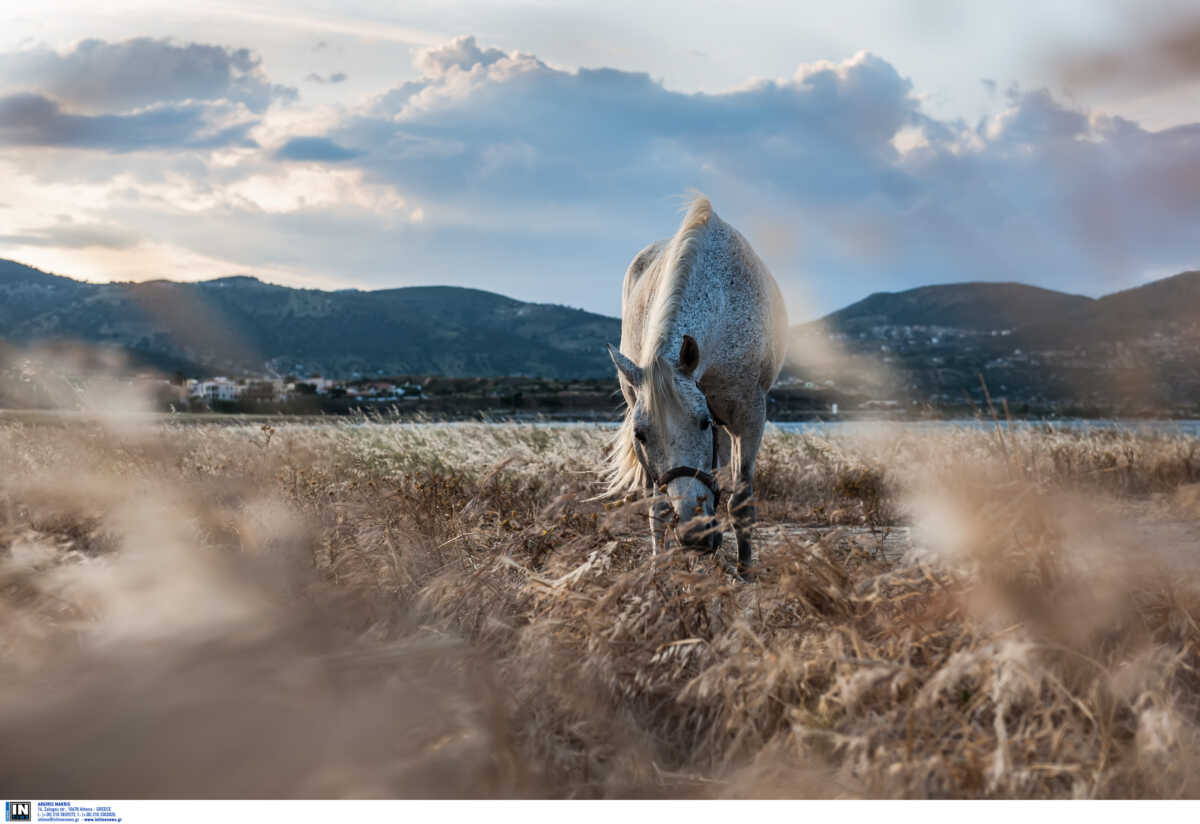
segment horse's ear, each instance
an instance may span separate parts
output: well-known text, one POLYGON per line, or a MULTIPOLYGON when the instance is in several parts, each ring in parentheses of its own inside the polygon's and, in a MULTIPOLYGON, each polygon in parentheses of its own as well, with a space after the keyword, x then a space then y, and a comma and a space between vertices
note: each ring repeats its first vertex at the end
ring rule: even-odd
POLYGON ((643 370, 627 357, 610 344, 608 344, 608 351, 619 373, 634 387, 638 387, 642 383, 643 375, 643 370))
POLYGON ((688 335, 684 335, 679 353, 677 364, 679 370, 684 376, 691 377, 691 376, 699 364, 700 357, 700 353, 698 345, 695 339, 688 335))

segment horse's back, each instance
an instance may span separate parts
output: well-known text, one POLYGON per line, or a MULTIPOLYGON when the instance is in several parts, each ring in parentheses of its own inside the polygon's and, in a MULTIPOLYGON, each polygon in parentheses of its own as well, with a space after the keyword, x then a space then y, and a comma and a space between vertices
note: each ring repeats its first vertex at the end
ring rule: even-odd
POLYGON ((710 241, 697 262, 698 275, 705 288, 720 290, 725 294, 726 308, 718 320, 727 345, 732 348, 743 347, 746 351, 739 353, 731 351, 729 360, 735 362, 737 370, 750 367, 747 356, 757 362, 757 381, 765 391, 772 385, 782 367, 787 341, 787 318, 781 292, 774 277, 748 241, 738 230, 714 214, 710 223, 710 241))
MULTIPOLYGON (((741 378, 751 377, 765 390, 773 383, 781 368, 786 347, 787 320, 781 293, 773 276, 742 234, 706 207, 704 223, 682 295, 684 304, 708 307, 709 334, 702 336, 719 342, 720 350, 711 365, 741 378)), ((632 358, 644 360, 653 354, 642 351, 656 293, 671 286, 662 281, 674 274, 664 257, 673 247, 678 235, 649 244, 634 257, 627 269, 623 283, 622 328, 622 351, 632 358)))

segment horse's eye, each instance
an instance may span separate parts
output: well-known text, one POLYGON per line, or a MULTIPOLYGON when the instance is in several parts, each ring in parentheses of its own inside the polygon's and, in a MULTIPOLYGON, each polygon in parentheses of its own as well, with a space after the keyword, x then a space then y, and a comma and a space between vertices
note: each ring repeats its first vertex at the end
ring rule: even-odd
POLYGON ((708 429, 711 424, 711 419, 706 417, 700 421, 700 428, 702 431, 708 429))
POLYGON ((647 439, 645 430, 641 428, 637 428, 634 432, 634 436, 636 440, 644 444, 645 444, 647 439))

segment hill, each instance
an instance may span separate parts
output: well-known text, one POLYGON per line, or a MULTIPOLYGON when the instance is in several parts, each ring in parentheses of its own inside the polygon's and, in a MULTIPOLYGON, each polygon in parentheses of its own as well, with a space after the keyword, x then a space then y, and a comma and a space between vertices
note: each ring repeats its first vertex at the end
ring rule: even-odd
POLYGON ((830 384, 871 398, 894 400, 903 406, 948 406, 983 402, 982 376, 992 395, 1007 401, 1011 408, 1061 412, 1200 414, 1200 369, 1194 356, 1200 343, 1200 271, 1190 271, 1096 299, 1014 283, 968 283, 928 286, 897 293, 878 293, 812 323, 793 327, 789 373, 794 379, 819 385, 830 384))
POLYGON ((877 293, 827 316, 821 321, 829 328, 848 333, 857 333, 876 326, 916 326, 958 328, 982 332, 1015 328, 1033 323, 1044 322, 1085 311, 1095 301, 1088 297, 1073 295, 1019 283, 972 283, 926 286, 896 293, 877 293))
POLYGON ((1083 310, 1056 319, 1052 317, 1041 321, 1027 324, 1024 330, 1024 340, 1049 344, 1062 337, 1064 324, 1070 326, 1068 333, 1073 341, 1081 345, 1137 339, 1156 334, 1177 337, 1196 337, 1200 331, 1200 270, 1184 272, 1137 287, 1108 295, 1089 303, 1083 310))
POLYGON ((398 288, 372 291, 293 289, 241 275, 191 284, 164 280, 135 283, 90 284, 50 274, 10 261, 0 261, 0 337, 15 344, 69 340, 120 347, 142 363, 197 373, 260 373, 265 371, 343 375, 384 373, 470 376, 539 375, 550 377, 600 377, 612 372, 604 344, 619 340, 619 320, 563 306, 527 303, 485 291, 447 286, 398 288))
MULTIPOLYGON (((620 320, 561 306, 527 303, 487 291, 441 286, 366 291, 295 289, 240 275, 202 282, 85 283, 0 259, 0 342, 18 346, 71 340, 120 349, 137 363, 193 375, 215 374, 434 375, 459 377, 538 376, 553 379, 612 378, 612 369, 603 344, 619 340, 620 320)), ((1200 414, 1200 271, 1190 271, 1097 299, 1015 283, 961 283, 874 294, 812 323, 793 327, 790 356, 776 408, 821 410, 836 400, 845 409, 865 400, 889 400, 904 408, 949 407, 983 402, 981 374, 992 395, 1014 408, 1035 411, 1200 414)))

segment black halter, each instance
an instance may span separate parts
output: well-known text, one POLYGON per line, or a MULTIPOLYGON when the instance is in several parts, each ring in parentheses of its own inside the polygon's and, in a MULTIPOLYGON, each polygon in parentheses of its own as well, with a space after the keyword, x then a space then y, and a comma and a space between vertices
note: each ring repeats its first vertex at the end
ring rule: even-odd
POLYGON ((667 470, 661 474, 655 482, 655 487, 665 491, 665 487, 672 481, 684 477, 696 479, 706 486, 713 494, 713 506, 715 511, 719 504, 721 492, 715 476, 719 458, 719 438, 717 428, 725 424, 715 414, 709 404, 708 411, 711 419, 712 441, 712 461, 713 473, 706 472, 698 468, 686 466, 677 466, 667 470))

